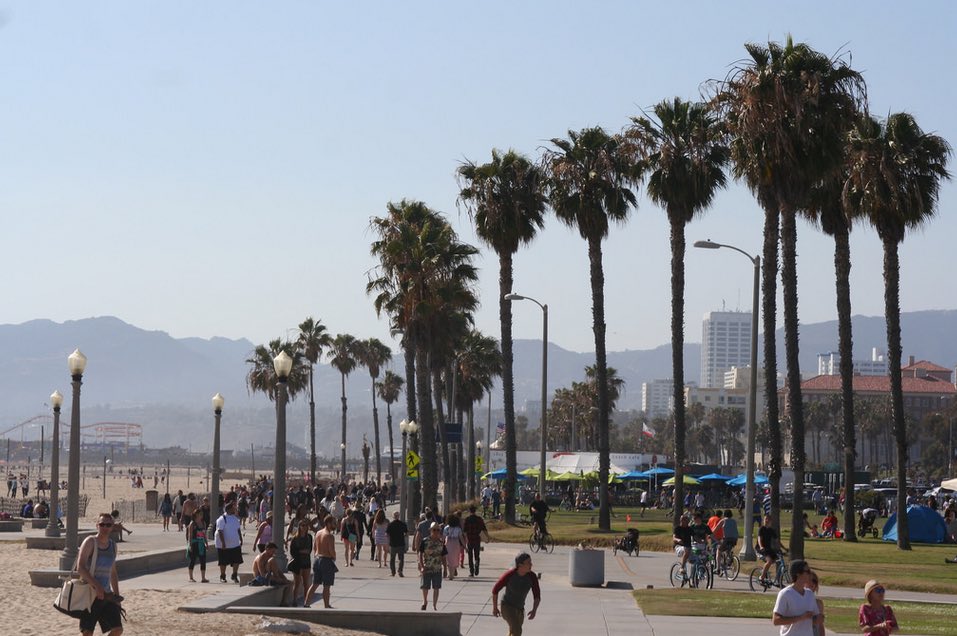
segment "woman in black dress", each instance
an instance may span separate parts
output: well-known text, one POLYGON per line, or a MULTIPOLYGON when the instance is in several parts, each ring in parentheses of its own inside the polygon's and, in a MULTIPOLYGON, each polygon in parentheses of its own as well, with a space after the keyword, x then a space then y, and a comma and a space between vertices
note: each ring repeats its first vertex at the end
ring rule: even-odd
POLYGON ((309 534, 310 522, 304 518, 298 525, 297 534, 291 539, 289 547, 290 560, 287 569, 293 575, 294 583, 291 599, 294 607, 298 601, 298 593, 301 588, 304 597, 310 583, 311 555, 313 544, 313 537, 309 534))

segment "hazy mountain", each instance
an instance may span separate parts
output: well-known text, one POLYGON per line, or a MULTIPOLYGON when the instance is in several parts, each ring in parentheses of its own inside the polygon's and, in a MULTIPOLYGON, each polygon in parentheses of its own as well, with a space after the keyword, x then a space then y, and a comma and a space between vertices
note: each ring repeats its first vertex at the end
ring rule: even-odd
MULTIPOLYGON (((0 434, 34 415, 50 413, 46 403, 54 388, 65 394, 64 417, 69 413, 70 389, 66 358, 78 345, 89 359, 82 390, 84 423, 111 421, 142 423, 147 445, 179 444, 208 449, 212 422, 210 398, 217 390, 226 396, 224 448, 247 447, 250 442, 269 443, 274 433, 275 411, 262 395, 249 395, 244 382, 248 367, 245 361, 255 347, 249 340, 174 338, 165 332, 143 330, 114 317, 101 317, 57 323, 41 319, 17 325, 0 325, 0 434)), ((909 312, 902 315, 904 353, 952 367, 957 360, 957 310, 909 312)), ((619 408, 639 409, 642 382, 671 376, 671 352, 668 344, 653 349, 609 352, 608 362, 627 383, 619 408)), ((316 371, 318 444, 323 452, 338 453, 340 375, 324 363, 316 371)), ((541 340, 516 340, 514 348, 516 407, 520 412, 527 402, 540 400, 541 340)), ((371 434, 370 377, 361 367, 348 378, 350 449, 359 447, 363 433, 371 434)), ((583 378, 585 367, 594 363, 594 353, 571 352, 550 342, 548 392, 583 378)), ((818 353, 837 349, 837 322, 801 325, 801 362, 805 373, 816 374, 818 353)), ((884 318, 856 316, 854 320, 855 358, 869 357, 872 346, 884 351, 884 318)), ((289 442, 304 445, 308 419, 307 396, 299 396, 289 405, 289 442)), ((685 343, 685 374, 688 381, 697 381, 700 374, 700 343, 685 343)), ((404 414, 404 397, 395 407, 396 423, 404 414)), ((783 369, 783 335, 779 329, 779 366, 783 369)), ((501 396, 493 391, 493 409, 501 409, 501 396)), ((38 431, 26 432, 26 438, 37 438, 38 431)), ((688 333, 697 333, 697 325, 689 324, 688 333)), ((384 426, 384 405, 379 406, 384 426)), ((388 441, 383 425, 383 446, 388 441)), ((19 437, 18 429, 8 435, 19 437)))

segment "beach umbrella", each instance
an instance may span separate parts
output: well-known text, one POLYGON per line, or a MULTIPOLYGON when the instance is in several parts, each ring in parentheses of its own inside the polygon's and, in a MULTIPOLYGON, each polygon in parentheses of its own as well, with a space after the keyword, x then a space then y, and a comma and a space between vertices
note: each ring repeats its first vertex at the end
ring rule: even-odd
POLYGON ((726 476, 715 473, 710 474, 704 475, 697 478, 700 481, 722 481, 726 482, 732 479, 732 477, 726 476))
POLYGON ((649 477, 667 475, 673 475, 675 471, 674 470, 662 467, 657 467, 638 474, 642 475, 640 476, 649 477))
MULTIPOLYGON (((683 483, 687 485, 700 485, 699 480, 689 475, 683 475, 683 483)), ((661 483, 664 486, 669 486, 674 485, 675 481, 674 476, 661 483)))
POLYGON ((617 476, 619 480, 626 481, 630 480, 639 481, 647 481, 649 478, 643 473, 639 471, 631 471, 617 476))

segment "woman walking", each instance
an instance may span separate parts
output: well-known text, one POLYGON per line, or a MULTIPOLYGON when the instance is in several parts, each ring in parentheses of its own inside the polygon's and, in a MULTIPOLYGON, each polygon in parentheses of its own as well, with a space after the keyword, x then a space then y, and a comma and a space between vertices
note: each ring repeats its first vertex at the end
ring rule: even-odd
POLYGON ((206 529, 202 510, 196 510, 193 515, 193 519, 187 528, 188 557, 189 561, 188 569, 190 582, 195 582, 194 575, 194 569, 197 559, 200 563, 201 577, 201 582, 205 583, 209 582, 206 576, 206 564, 207 544, 206 529))
POLYGON ((313 547, 313 537, 309 534, 310 524, 308 520, 304 519, 299 522, 296 535, 290 542, 289 554, 291 558, 287 569, 293 576, 293 588, 291 597, 293 606, 297 605, 299 592, 301 588, 304 599, 310 580, 311 559, 310 555, 313 547))
POLYGON ((272 541, 272 532, 273 514, 271 511, 266 514, 266 518, 259 526, 254 542, 254 552, 257 547, 260 553, 264 552, 266 545, 272 541))
POLYGON ((379 508, 376 513, 373 522, 373 539, 379 568, 385 567, 389 542, 387 533, 388 523, 383 509, 379 508))
POLYGON ((163 499, 160 503, 158 510, 158 512, 163 518, 163 531, 168 532, 173 509, 172 500, 169 493, 165 493, 163 499))
POLYGON ((447 525, 443 531, 447 552, 447 557, 449 580, 453 580, 457 574, 461 555, 464 549, 464 535, 462 531, 460 521, 457 514, 450 514, 447 519, 447 525))
POLYGON ((353 561, 356 556, 355 549, 358 539, 358 526, 354 515, 350 514, 345 514, 340 525, 340 535, 344 545, 346 567, 354 566, 353 561))

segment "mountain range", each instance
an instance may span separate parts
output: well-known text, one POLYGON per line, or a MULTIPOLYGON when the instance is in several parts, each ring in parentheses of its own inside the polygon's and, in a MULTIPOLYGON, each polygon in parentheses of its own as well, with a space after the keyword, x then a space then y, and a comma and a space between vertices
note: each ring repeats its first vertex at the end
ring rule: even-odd
MULTIPOLYGON (((44 319, 0 327, 0 435, 20 438, 20 423, 38 414, 49 413, 48 397, 55 388, 65 395, 64 416, 70 411, 70 382, 65 358, 78 346, 89 359, 82 386, 83 422, 117 421, 142 423, 145 443, 152 446, 178 444, 207 450, 212 429, 211 396, 220 391, 226 398, 224 447, 248 447, 249 443, 269 443, 274 429, 275 409, 262 395, 250 395, 245 386, 246 361, 255 346, 250 340, 175 338, 164 332, 143 330, 114 317, 99 317, 58 323, 44 319)), ((902 319, 904 353, 952 368, 957 360, 957 310, 904 312, 902 319)), ((671 377, 671 348, 667 344, 651 349, 608 352, 608 362, 627 383, 618 407, 623 410, 640 409, 642 382, 671 377)), ((320 450, 331 453, 338 452, 340 375, 324 363, 317 366, 317 426, 320 450)), ((520 412, 528 401, 540 400, 541 340, 515 340, 514 347, 515 404, 520 412)), ((361 433, 371 434, 371 378, 359 368, 347 380, 351 445, 361 443, 361 433)), ((549 342, 549 393, 584 377, 584 367, 594 363, 594 353, 570 351, 549 342)), ((805 374, 816 375, 818 353, 837 350, 837 322, 830 321, 801 325, 801 364, 805 374)), ((885 334, 884 317, 854 316, 855 359, 869 358, 872 347, 884 350, 885 334)), ((303 445, 308 421, 307 401, 301 396, 289 404, 289 442, 303 445)), ((700 377, 700 343, 685 343, 685 378, 694 382, 700 377)), ((780 366, 783 370, 783 334, 778 330, 780 366)), ((395 407, 396 422, 405 414, 403 399, 395 407)), ((493 391, 493 409, 500 408, 501 398, 493 391)), ((21 434, 36 440, 39 431, 26 431, 21 434)), ((386 409, 380 403, 380 418, 384 425, 386 409)))

